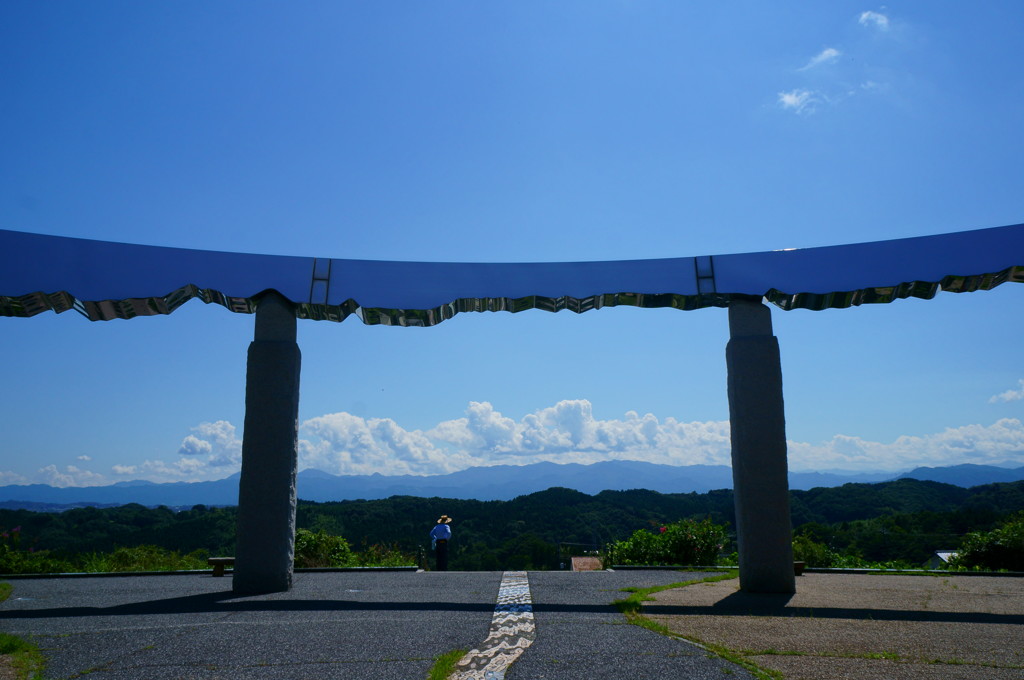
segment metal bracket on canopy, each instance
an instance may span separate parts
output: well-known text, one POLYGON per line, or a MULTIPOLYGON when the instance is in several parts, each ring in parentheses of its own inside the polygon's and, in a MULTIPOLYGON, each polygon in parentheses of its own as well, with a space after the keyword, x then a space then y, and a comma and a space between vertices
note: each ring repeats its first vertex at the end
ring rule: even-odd
POLYGON ((712 256, 700 256, 694 258, 697 287, 699 295, 713 294, 717 293, 714 272, 714 264, 712 256))
POLYGON ((314 304, 326 305, 328 302, 328 297, 332 260, 328 258, 314 258, 312 278, 309 303, 314 304))

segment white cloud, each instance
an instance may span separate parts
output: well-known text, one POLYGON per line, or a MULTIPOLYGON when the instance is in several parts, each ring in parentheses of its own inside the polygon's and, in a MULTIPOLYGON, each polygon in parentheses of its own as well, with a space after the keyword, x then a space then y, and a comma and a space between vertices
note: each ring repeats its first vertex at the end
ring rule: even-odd
POLYGON ((302 432, 308 437, 300 440, 300 467, 314 467, 336 474, 440 474, 477 466, 532 463, 541 461, 589 463, 613 459, 629 459, 676 464, 725 464, 729 461, 728 422, 682 423, 670 417, 662 421, 650 414, 627 413, 622 420, 599 420, 594 417, 589 400, 565 400, 516 420, 503 415, 487 402, 471 402, 462 418, 442 422, 428 431, 407 431, 390 419, 365 419, 346 413, 327 414, 302 423, 302 432))
POLYGON ((864 11, 859 18, 859 23, 864 26, 877 28, 878 30, 885 31, 889 30, 889 20, 886 15, 872 11, 864 11))
POLYGON ((184 457, 170 463, 159 460, 146 460, 140 464, 132 465, 125 465, 115 464, 111 469, 114 474, 121 477, 129 476, 135 479, 145 479, 158 482, 187 481, 198 481, 222 478, 237 470, 211 465, 209 461, 193 458, 184 457))
POLYGON ((108 480, 103 475, 69 465, 62 470, 52 464, 39 469, 35 475, 33 481, 57 487, 80 487, 106 484, 108 480))
POLYGON ((822 101, 821 96, 809 90, 803 89, 795 89, 789 92, 782 92, 778 93, 778 104, 784 109, 793 111, 798 114, 810 114, 814 112, 822 101))
POLYGON ((439 447, 419 430, 407 431, 391 419, 372 418, 368 419, 342 412, 315 417, 302 423, 302 431, 310 437, 299 441, 300 468, 313 467, 336 474, 370 474, 377 471, 386 474, 441 474, 471 466, 475 463, 465 455, 439 447))
MULTIPOLYGON (((520 465, 544 461, 586 464, 609 460, 634 460, 673 465, 730 465, 730 427, 728 421, 689 422, 630 411, 618 418, 598 419, 589 400, 564 400, 516 419, 503 414, 488 402, 470 402, 461 418, 444 421, 427 430, 408 430, 390 418, 364 418, 344 412, 327 414, 304 421, 300 427, 299 468, 316 468, 335 474, 431 475, 448 473, 472 467, 502 464, 520 465)), ((1018 419, 1002 419, 990 425, 967 425, 920 437, 903 436, 885 444, 842 433, 820 443, 789 441, 789 461, 792 470, 826 470, 899 471, 918 466, 937 466, 967 463, 1024 465, 1024 427, 1018 419)), ((155 460, 112 466, 112 476, 162 482, 219 479, 239 470, 240 441, 231 422, 222 421, 199 424, 180 446, 182 455, 171 463, 155 460)), ((54 464, 40 470, 33 480, 60 486, 78 486, 105 483, 104 476, 71 466, 60 470, 54 464)), ((15 483, 26 481, 14 472, 0 473, 0 480, 15 483)))
MULTIPOLYGON (((504 415, 487 402, 471 402, 462 418, 445 421, 427 431, 407 431, 388 419, 365 420, 346 413, 332 414, 305 422, 302 429, 316 440, 301 440, 303 465, 338 474, 438 474, 474 466, 533 463, 543 461, 584 464, 619 458, 675 465, 712 464, 728 465, 731 459, 729 421, 688 422, 629 412, 619 419, 595 419, 589 400, 566 400, 516 419, 504 415)), ((838 435, 821 444, 789 441, 790 466, 796 470, 845 469, 849 470, 898 471, 921 465, 1024 463, 1024 428, 1018 420, 1004 419, 989 426, 969 425, 922 437, 903 436, 890 443, 874 442, 854 436, 838 435)))
POLYGON ((205 422, 191 429, 194 434, 186 436, 179 448, 179 455, 193 458, 200 457, 209 457, 208 464, 214 467, 240 468, 241 462, 242 441, 236 437, 236 428, 228 421, 221 420, 214 422, 205 422))
POLYGON ((522 464, 542 461, 590 463, 613 459, 630 459, 681 465, 692 464, 723 464, 729 461, 728 422, 682 423, 671 417, 661 420, 651 414, 640 415, 631 411, 619 420, 601 420, 594 418, 591 403, 586 400, 564 400, 552 406, 527 415, 518 422, 504 416, 486 402, 471 402, 464 418, 443 422, 425 434, 433 439, 446 443, 483 464, 513 463, 522 464))
MULTIPOLYGON (((887 66, 869 66, 875 59, 869 59, 872 55, 866 41, 862 39, 846 47, 852 51, 852 59, 840 59, 846 52, 834 47, 826 47, 812 57, 796 71, 803 79, 803 86, 787 91, 777 92, 777 103, 782 109, 805 115, 813 114, 824 105, 836 108, 852 97, 870 92, 876 95, 892 91, 889 82, 878 83, 879 74, 886 74, 886 82, 893 71, 887 66)), ((890 29, 890 20, 885 14, 873 11, 864 11, 857 17, 860 24, 874 31, 884 32, 890 29)))
POLYGON ((77 457, 77 460, 85 462, 88 462, 92 460, 91 456, 85 455, 81 455, 77 457))
POLYGON ((204 422, 192 428, 192 432, 183 439, 178 449, 179 458, 171 462, 160 460, 148 460, 135 464, 115 464, 110 468, 115 477, 147 480, 157 482, 188 481, 203 481, 223 478, 241 470, 242 441, 237 437, 235 426, 227 421, 221 420, 213 422, 204 422))
POLYGON ((898 471, 919 466, 942 466, 968 463, 997 465, 1007 463, 1024 464, 1024 426, 1019 419, 1002 419, 989 426, 968 425, 921 437, 903 436, 888 444, 868 441, 855 436, 837 435, 831 440, 818 445, 789 441, 790 468, 803 470, 828 469, 898 471))
POLYGON ((29 482, 28 478, 12 471, 0 471, 0 486, 28 484, 29 482))
POLYGON ((813 57, 811 59, 806 65, 797 70, 801 71, 808 70, 824 64, 834 62, 841 56, 841 52, 834 48, 827 48, 813 57))
POLYGON ((1002 393, 992 396, 989 400, 990 403, 1017 401, 1024 399, 1024 379, 1020 379, 1018 382, 1021 388, 1017 390, 1008 390, 1002 393))

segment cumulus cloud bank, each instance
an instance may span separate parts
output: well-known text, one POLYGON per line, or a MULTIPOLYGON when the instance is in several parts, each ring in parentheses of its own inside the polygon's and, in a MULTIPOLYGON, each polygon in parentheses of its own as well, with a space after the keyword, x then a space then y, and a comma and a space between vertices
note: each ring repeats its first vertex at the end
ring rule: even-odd
POLYGON ((471 402, 462 417, 440 423, 428 431, 406 430, 390 419, 364 419, 343 412, 306 420, 301 430, 308 437, 300 441, 301 465, 339 474, 442 474, 475 466, 534 463, 543 461, 589 463, 612 459, 632 459, 675 464, 724 463, 728 461, 728 423, 680 423, 671 417, 662 421, 650 414, 643 416, 631 411, 620 420, 601 420, 594 418, 591 403, 586 400, 567 400, 517 419, 506 417, 487 402, 471 402))
POLYGON ((622 419, 600 420, 594 417, 591 403, 586 400, 566 400, 530 414, 518 421, 504 416, 488 402, 471 402, 464 418, 443 422, 427 433, 428 437, 468 456, 480 464, 512 463, 519 464, 545 461, 589 463, 612 459, 631 459, 680 465, 728 463, 729 458, 728 422, 683 423, 673 418, 659 419, 651 414, 640 415, 633 411, 627 412, 622 419))
POLYGON ((854 436, 836 435, 832 440, 818 444, 789 441, 790 468, 799 470, 826 469, 899 471, 918 466, 947 466, 967 463, 997 465, 1007 463, 1024 464, 1024 426, 1019 419, 1007 418, 988 426, 968 425, 921 437, 902 436, 890 443, 872 442, 854 436))
MULTIPOLYGON (((307 420, 300 425, 299 455, 300 469, 314 468, 335 474, 431 475, 448 473, 472 467, 505 464, 519 465, 544 461, 583 464, 624 459, 674 465, 728 465, 730 461, 729 421, 688 422, 629 411, 619 418, 603 419, 595 417, 591 401, 579 399, 562 401, 517 419, 503 414, 487 401, 470 403, 461 417, 439 423, 427 430, 407 429, 389 418, 364 418, 345 412, 327 414, 307 420)), ((1024 426, 1018 418, 1004 418, 990 425, 967 425, 920 437, 902 436, 891 442, 877 442, 842 433, 820 443, 789 441, 789 461, 792 470, 902 471, 919 466, 939 466, 966 463, 1024 465, 1024 426)), ((158 482, 221 479, 241 469, 241 442, 234 426, 226 420, 199 424, 180 444, 178 458, 170 462, 154 460, 111 468, 113 479, 147 479, 158 482)), ((112 482, 107 476, 76 467, 43 466, 31 479, 13 472, 0 472, 0 484, 39 482, 59 486, 82 486, 112 482)))
POLYGON ((441 474, 472 465, 467 458, 456 453, 450 458, 419 430, 408 431, 391 419, 372 418, 366 419, 345 412, 322 415, 302 423, 301 432, 309 437, 299 441, 300 467, 312 467, 336 474, 370 474, 377 471, 386 474, 441 474))
MULTIPOLYGON (((516 419, 503 414, 489 402, 471 402, 461 418, 444 421, 427 430, 406 429, 390 418, 364 418, 344 412, 322 415, 301 423, 299 447, 300 468, 317 468, 333 474, 443 474, 476 466, 547 462, 588 464, 607 460, 624 459, 674 465, 730 465, 729 421, 688 422, 631 411, 616 419, 598 419, 589 400, 564 400, 516 419)), ((900 471, 919 466, 936 466, 966 463, 989 464, 1024 464, 1024 427, 1018 419, 1006 418, 989 425, 967 425, 920 437, 902 436, 891 442, 876 442, 843 433, 821 443, 789 441, 790 467, 795 470, 831 470, 900 471)), ((210 434, 223 431, 223 426, 203 429, 210 434)))

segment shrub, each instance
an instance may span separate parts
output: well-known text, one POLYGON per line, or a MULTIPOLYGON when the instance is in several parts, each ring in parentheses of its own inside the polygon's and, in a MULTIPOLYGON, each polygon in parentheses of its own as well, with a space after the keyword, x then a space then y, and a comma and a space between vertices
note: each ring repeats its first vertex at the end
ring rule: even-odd
POLYGON ((967 535, 957 553, 950 561, 952 567, 962 569, 979 569, 1024 571, 1024 512, 1020 512, 999 527, 989 532, 975 532, 967 535))
POLYGON ((354 566, 355 558, 347 541, 342 536, 333 536, 322 530, 315 533, 306 529, 297 529, 295 540, 295 567, 302 568, 329 567, 339 567, 354 566))
POLYGON ((81 570, 85 572, 103 573, 109 572, 176 571, 199 570, 207 568, 208 551, 198 550, 184 555, 152 544, 132 547, 120 547, 109 553, 91 553, 83 557, 81 570))
POLYGON ((803 534, 795 537, 792 544, 794 561, 803 561, 808 567, 838 567, 840 562, 840 557, 825 544, 814 540, 811 536, 803 534))
POLYGON ((375 544, 360 552, 354 553, 358 566, 391 567, 416 565, 417 560, 415 556, 401 551, 396 544, 388 545, 375 544))
POLYGON ((663 527, 656 533, 646 530, 638 530, 628 540, 616 542, 610 546, 608 560, 616 564, 632 565, 713 565, 726 539, 725 528, 706 519, 699 522, 694 520, 681 520, 663 527))
POLYGON ((36 551, 32 548, 25 550, 21 549, 22 530, 20 526, 9 531, 5 530, 0 533, 0 573, 14 574, 31 573, 58 573, 72 570, 69 564, 62 560, 53 558, 47 550, 36 551))

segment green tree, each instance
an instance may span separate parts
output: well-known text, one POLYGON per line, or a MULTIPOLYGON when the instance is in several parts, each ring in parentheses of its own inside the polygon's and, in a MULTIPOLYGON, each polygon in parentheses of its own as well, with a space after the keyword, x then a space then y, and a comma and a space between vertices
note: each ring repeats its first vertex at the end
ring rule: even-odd
POLYGON ((951 565, 957 568, 1024 571, 1024 511, 1018 513, 1002 525, 989 532, 975 532, 968 535, 952 560, 951 565))

